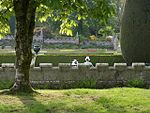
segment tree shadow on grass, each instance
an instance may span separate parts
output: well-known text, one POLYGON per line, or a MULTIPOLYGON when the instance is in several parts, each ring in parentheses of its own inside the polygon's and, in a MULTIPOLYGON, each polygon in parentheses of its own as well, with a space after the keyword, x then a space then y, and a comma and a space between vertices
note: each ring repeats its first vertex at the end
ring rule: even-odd
MULTIPOLYGON (((24 93, 10 94, 9 93, 8 94, 9 90, 5 90, 5 93, 1 94, 4 95, 10 95, 19 99, 22 103, 22 105, 16 105, 18 106, 12 105, 12 107, 8 110, 6 110, 10 113, 87 113, 85 108, 73 106, 69 106, 69 102, 62 98, 62 99, 58 97, 59 98, 52 97, 51 99, 51 95, 49 95, 41 93, 36 93, 38 92, 32 93, 24 93), (81 111, 86 111, 84 112, 79 112, 81 111)), ((16 104, 15 102, 14 104, 16 104)), ((8 106, 7 104, 6 106, 8 106)))
POLYGON ((23 104, 23 109, 22 113, 47 113, 47 106, 43 104, 35 98, 35 95, 39 95, 37 94, 19 94, 18 96, 17 94, 17 99, 18 97, 23 104))
MULTIPOLYGON (((48 99, 48 97, 45 98, 46 95, 38 93, 29 94, 25 93, 18 93, 20 94, 12 95, 18 98, 23 104, 23 107, 22 105, 20 109, 18 104, 18 107, 15 107, 15 109, 11 108, 9 112, 14 113, 93 113, 98 113, 98 111, 102 111, 97 108, 93 111, 90 111, 93 109, 88 107, 89 106, 85 104, 83 105, 77 105, 67 106, 69 105, 69 101, 68 103, 60 99, 61 100, 54 100, 48 99), (48 102, 43 102, 46 101, 48 102), (46 99, 43 99, 44 98, 46 99), (46 100, 47 99, 49 100, 46 100)), ((102 97, 96 100, 95 100, 94 104, 97 106, 97 105, 101 107, 101 106, 109 113, 127 113, 127 112, 123 106, 119 105, 115 102, 112 101, 112 100, 105 97, 102 97)))
MULTIPOLYGON (((16 103, 14 102, 14 105, 12 105, 13 103, 12 103, 9 105, 5 105, 6 107, 11 106, 11 108, 9 107, 10 108, 6 110, 6 112, 13 113, 53 113, 53 108, 50 106, 46 104, 42 104, 45 103, 39 100, 37 96, 42 96, 41 94, 36 92, 32 93, 16 93, 14 94, 10 93, 9 89, 4 89, 6 90, 2 90, 0 93, 0 95, 6 96, 4 95, 10 95, 10 96, 18 98, 22 103, 24 105, 20 105, 18 104, 15 106, 16 103)), ((43 98, 41 97, 40 97, 41 99, 43 98)))
POLYGON ((48 100, 46 101, 48 102, 41 102, 44 100, 40 100, 40 98, 42 99, 43 94, 42 96, 39 92, 38 94, 25 94, 17 95, 17 96, 24 105, 24 108, 22 112, 21 113, 61 113, 61 111, 59 112, 59 106, 61 106, 61 109, 64 105, 65 107, 65 103, 61 102, 57 102, 56 100, 56 103, 53 99, 52 101, 48 100), (36 96, 41 96, 38 100, 36 96))

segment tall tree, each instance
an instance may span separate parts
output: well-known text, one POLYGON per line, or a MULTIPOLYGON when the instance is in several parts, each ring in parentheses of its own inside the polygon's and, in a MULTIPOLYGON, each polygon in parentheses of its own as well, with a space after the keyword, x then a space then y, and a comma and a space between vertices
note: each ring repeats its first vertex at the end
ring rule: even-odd
POLYGON ((16 54, 16 80, 14 86, 10 89, 13 91, 32 91, 32 89, 29 80, 29 73, 30 65, 32 58, 32 53, 31 48, 32 50, 33 31, 35 23, 35 19, 36 3, 34 0, 13 0, 13 4, 16 18, 17 23, 16 28, 17 26, 17 31, 15 39, 16 43, 16 48, 15 46, 16 54))
POLYGON ((150 62, 150 52, 149 47, 150 49, 150 42, 149 44, 150 38, 150 31, 149 33, 150 25, 150 0, 126 0, 126 3, 123 16, 121 30, 121 47, 123 55, 127 62, 130 64, 133 62, 150 62))
MULTIPOLYGON (((7 21, 12 15, 6 16, 8 15, 3 15, 2 11, 3 12, 10 14, 14 14, 16 18, 16 27, 17 31, 15 39, 16 43, 16 48, 15 46, 16 54, 16 76, 15 83, 11 89, 9 90, 12 92, 32 92, 33 90, 30 84, 29 78, 30 62, 31 64, 32 54, 32 50, 31 52, 32 47, 33 33, 35 22, 35 17, 45 20, 50 16, 55 19, 58 20, 62 21, 62 23, 61 27, 63 31, 63 32, 67 32, 66 28, 74 25, 72 18, 70 18, 70 15, 74 12, 78 12, 78 17, 81 17, 80 13, 82 13, 82 18, 84 15, 84 18, 90 16, 97 17, 95 16, 100 16, 103 21, 106 21, 113 13, 113 8, 110 3, 109 0, 90 0, 95 4, 92 8, 92 9, 88 7, 87 2, 89 0, 11 0, 13 1, 7 0, 1 0, 0 3, 1 18, 5 18, 7 21), (6 6, 11 6, 9 7, 6 6)), ((5 24, 2 20, 4 19, 0 19, 0 25, 5 24)))

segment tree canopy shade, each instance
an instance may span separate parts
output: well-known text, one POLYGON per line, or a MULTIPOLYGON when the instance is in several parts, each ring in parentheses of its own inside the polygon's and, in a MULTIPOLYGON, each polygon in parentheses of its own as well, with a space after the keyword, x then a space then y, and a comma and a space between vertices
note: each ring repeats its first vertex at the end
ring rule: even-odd
MULTIPOLYGON (((60 32, 63 33, 67 33, 69 32, 71 27, 75 27, 78 25, 78 21, 75 20, 79 20, 84 19, 89 17, 92 18, 100 18, 100 20, 102 23, 106 23, 108 18, 114 15, 115 11, 113 2, 112 1, 114 0, 53 0, 35 0, 36 4, 36 19, 34 20, 42 21, 40 22, 46 21, 48 17, 51 17, 52 19, 62 21, 61 29, 60 32)), ((0 25, 2 29, 1 30, 0 35, 1 37, 5 35, 7 34, 5 33, 10 33, 10 30, 8 24, 8 19, 9 21, 12 16, 12 15, 16 15, 14 13, 12 2, 9 0, 4 0, 0 1, 0 17, 1 15, 0 22, 1 22, 0 25)))
POLYGON ((76 17, 79 21, 82 18, 88 18, 89 16, 94 18, 99 17, 101 17, 101 22, 106 22, 108 18, 114 14, 113 4, 111 4, 111 0, 11 0, 1 0, 0 3, 0 27, 4 26, 1 32, 1 35, 5 35, 5 33, 10 31, 7 26, 8 25, 8 21, 13 14, 16 18, 16 28, 17 30, 15 39, 16 43, 16 48, 15 46, 16 54, 16 78, 14 86, 9 90, 12 92, 21 92, 19 91, 28 92, 32 92, 33 90, 30 84, 29 78, 30 62, 31 64, 32 54, 32 50, 31 52, 32 47, 33 33, 34 28, 36 19, 40 19, 41 21, 45 21, 49 16, 57 20, 58 20, 62 21, 61 30, 62 33, 67 33, 69 28, 73 26, 76 26, 77 24, 74 20, 71 15, 76 12, 76 17))
POLYGON ((10 18, 13 13, 13 6, 11 0, 1 0, 0 3, 0 29, 1 27, 0 32, 0 38, 1 38, 7 34, 11 32, 10 31, 8 24, 10 24, 8 22, 10 18))

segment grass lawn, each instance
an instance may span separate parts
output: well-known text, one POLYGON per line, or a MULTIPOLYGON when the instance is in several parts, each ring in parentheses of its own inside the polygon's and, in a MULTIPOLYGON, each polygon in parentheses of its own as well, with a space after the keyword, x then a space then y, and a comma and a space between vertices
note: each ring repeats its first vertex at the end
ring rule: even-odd
MULTIPOLYGON (((83 54, 95 54, 93 55, 100 54, 104 55, 102 54, 107 55, 121 55, 121 53, 116 51, 104 49, 43 49, 38 53, 43 54, 56 54, 60 55, 58 54, 64 55, 69 54, 67 55, 72 55, 75 54, 77 55, 80 54, 78 55, 83 54)), ((3 54, 15 54, 15 50, 13 49, 0 49, 0 53, 3 54)))
POLYGON ((41 93, 39 94, 27 95, 25 94, 13 96, 11 95, 0 95, 0 113, 150 113, 150 90, 145 89, 129 88, 114 88, 112 89, 97 90, 91 89, 80 89, 60 90, 36 90, 41 93))

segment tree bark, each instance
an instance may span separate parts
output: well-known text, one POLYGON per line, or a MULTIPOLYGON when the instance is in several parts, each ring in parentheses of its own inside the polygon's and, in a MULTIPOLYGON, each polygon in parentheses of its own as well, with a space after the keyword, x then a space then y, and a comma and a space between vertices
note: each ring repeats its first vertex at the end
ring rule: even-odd
POLYGON ((15 39, 16 43, 16 48, 15 46, 16 54, 16 72, 15 83, 11 89, 10 90, 10 91, 15 92, 33 92, 33 90, 30 84, 29 77, 30 64, 32 59, 32 48, 33 32, 35 24, 35 17, 36 5, 34 0, 13 0, 13 4, 16 18, 17 26, 16 24, 17 31, 15 39))

